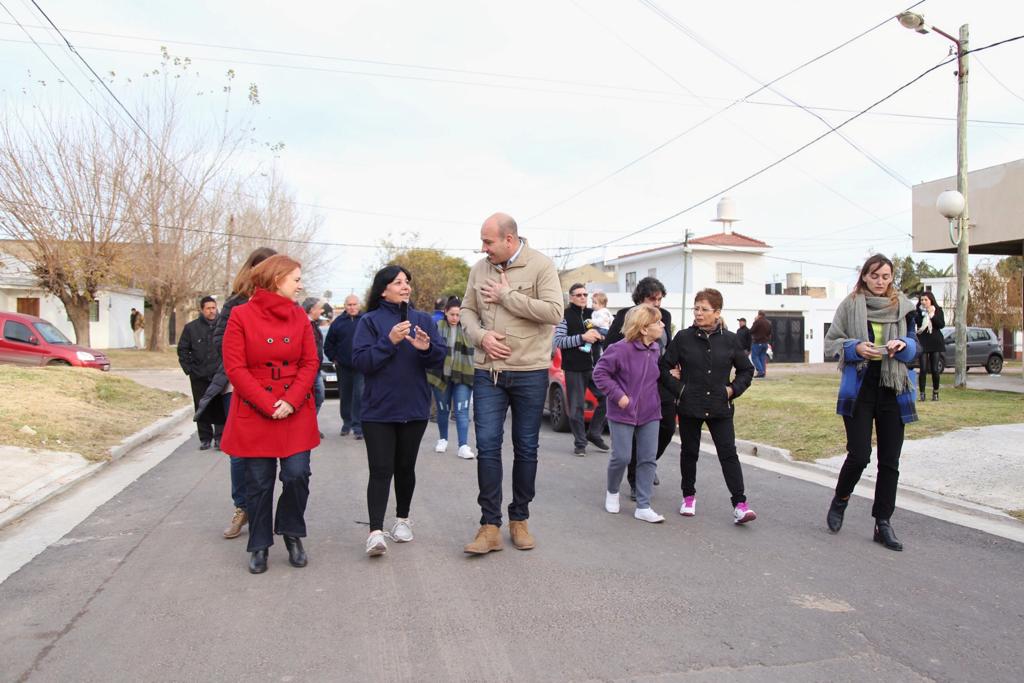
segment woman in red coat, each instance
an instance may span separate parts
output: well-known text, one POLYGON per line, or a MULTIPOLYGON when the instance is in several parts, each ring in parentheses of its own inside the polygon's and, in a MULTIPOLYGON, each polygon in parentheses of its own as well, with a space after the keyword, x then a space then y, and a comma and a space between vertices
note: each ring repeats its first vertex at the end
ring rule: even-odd
POLYGON ((255 291, 247 303, 234 308, 225 333, 222 351, 225 371, 234 391, 222 442, 222 451, 245 460, 246 493, 250 535, 247 550, 251 553, 249 572, 261 573, 267 570, 267 555, 275 533, 283 535, 291 565, 302 568, 308 561, 300 539, 306 536, 304 514, 309 494, 310 450, 319 445, 319 433, 313 397, 313 385, 319 369, 317 350, 307 316, 295 300, 302 291, 300 263, 280 253, 263 261, 250 273, 255 291), (278 461, 281 469, 282 493, 278 501, 276 517, 272 522, 272 505, 278 461))

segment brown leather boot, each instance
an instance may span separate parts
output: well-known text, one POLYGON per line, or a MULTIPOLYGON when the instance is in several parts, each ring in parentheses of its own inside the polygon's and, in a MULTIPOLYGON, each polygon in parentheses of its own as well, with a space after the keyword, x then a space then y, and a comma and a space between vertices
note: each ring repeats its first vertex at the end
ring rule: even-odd
POLYGON ((516 549, 525 550, 533 549, 535 545, 535 539, 529 531, 527 521, 523 520, 520 521, 509 521, 509 527, 510 537, 516 549))
POLYGON ((488 553, 492 551, 499 551, 503 549, 503 544, 498 526, 489 524, 484 524, 479 529, 473 541, 464 547, 464 552, 471 554, 476 554, 480 555, 488 553))
POLYGON ((240 508, 236 508, 232 518, 228 526, 223 533, 224 538, 229 539, 238 537, 241 533, 242 527, 247 524, 248 520, 246 511, 240 508))

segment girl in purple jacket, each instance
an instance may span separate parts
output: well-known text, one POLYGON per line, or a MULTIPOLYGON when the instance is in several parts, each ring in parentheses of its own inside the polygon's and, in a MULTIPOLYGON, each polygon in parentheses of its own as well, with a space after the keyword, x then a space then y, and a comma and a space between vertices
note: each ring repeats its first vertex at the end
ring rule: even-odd
POLYGON ((635 433, 637 461, 635 518, 652 523, 662 522, 665 518, 650 507, 650 496, 656 472, 656 459, 661 408, 658 386, 660 350, 656 342, 662 335, 664 328, 660 311, 652 305, 644 304, 632 309, 625 318, 623 339, 605 350, 593 372, 594 381, 607 398, 608 419, 612 438, 612 455, 608 464, 605 509, 612 514, 620 512, 619 491, 623 475, 631 458, 635 433))

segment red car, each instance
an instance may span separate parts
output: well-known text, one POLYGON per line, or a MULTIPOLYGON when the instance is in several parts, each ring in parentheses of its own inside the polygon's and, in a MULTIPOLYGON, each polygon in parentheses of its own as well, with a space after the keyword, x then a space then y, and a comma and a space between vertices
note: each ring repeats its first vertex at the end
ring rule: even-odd
MULTIPOLYGON (((567 411, 567 403, 564 372, 561 367, 562 358, 560 349, 556 348, 552 356, 552 362, 548 369, 549 381, 549 387, 546 402, 546 408, 550 417, 552 428, 558 432, 568 432, 570 429, 567 411)), ((589 423, 597 404, 597 400, 588 387, 585 393, 584 417, 585 423, 589 423)))
POLYGON ((96 368, 107 372, 110 368, 110 361, 103 352, 75 344, 68 339, 60 330, 50 323, 38 317, 10 312, 0 312, 0 325, 2 332, 0 339, 0 362, 32 366, 58 365, 96 368))

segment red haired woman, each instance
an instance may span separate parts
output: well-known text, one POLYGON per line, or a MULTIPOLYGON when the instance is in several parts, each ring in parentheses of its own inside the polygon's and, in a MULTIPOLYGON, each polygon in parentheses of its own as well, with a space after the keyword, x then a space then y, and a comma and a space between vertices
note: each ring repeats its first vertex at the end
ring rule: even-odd
POLYGON ((247 509, 249 524, 250 573, 261 573, 267 570, 267 555, 275 533, 283 535, 292 566, 303 567, 308 561, 301 539, 306 536, 304 514, 309 494, 310 450, 320 444, 312 387, 319 369, 317 350, 307 315, 295 301, 302 290, 300 263, 281 253, 267 259, 253 269, 251 277, 255 290, 248 303, 235 308, 228 323, 222 349, 225 371, 235 390, 221 447, 226 453, 245 459, 247 509), (274 519, 272 508, 278 462, 283 488, 274 519))

